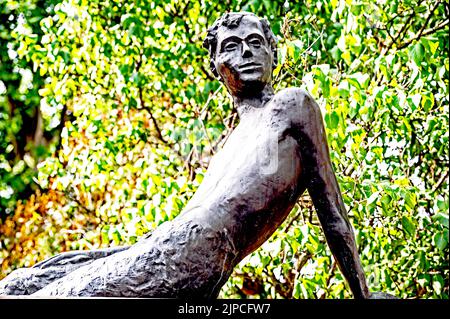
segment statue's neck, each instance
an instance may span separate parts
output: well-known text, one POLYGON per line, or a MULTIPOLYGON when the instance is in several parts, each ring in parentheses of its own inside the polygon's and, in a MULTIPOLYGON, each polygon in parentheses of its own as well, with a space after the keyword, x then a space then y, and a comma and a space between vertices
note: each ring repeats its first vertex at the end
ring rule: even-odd
POLYGON ((248 113, 256 108, 263 108, 267 102, 271 100, 274 95, 273 87, 268 83, 259 93, 246 96, 233 96, 234 105, 237 110, 238 114, 241 119, 248 113))

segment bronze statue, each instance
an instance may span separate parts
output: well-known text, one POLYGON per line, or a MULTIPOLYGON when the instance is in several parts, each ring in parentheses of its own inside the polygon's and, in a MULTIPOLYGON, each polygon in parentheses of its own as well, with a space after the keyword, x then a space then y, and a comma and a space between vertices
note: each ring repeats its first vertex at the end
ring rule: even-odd
POLYGON ((267 240, 285 219, 302 193, 307 189, 313 201, 329 245, 348 283, 355 298, 389 298, 387 294, 370 294, 355 243, 354 236, 331 163, 320 109, 312 97, 300 88, 291 88, 275 93, 271 83, 273 70, 276 65, 276 40, 266 21, 250 13, 227 13, 215 22, 208 32, 204 45, 210 52, 212 72, 220 78, 232 96, 241 121, 222 148, 213 158, 202 183, 181 214, 172 221, 164 223, 149 235, 132 246, 93 251, 63 253, 27 269, 19 269, 0 282, 0 294, 30 294, 42 296, 118 296, 141 297, 193 297, 214 298, 240 261, 267 240))

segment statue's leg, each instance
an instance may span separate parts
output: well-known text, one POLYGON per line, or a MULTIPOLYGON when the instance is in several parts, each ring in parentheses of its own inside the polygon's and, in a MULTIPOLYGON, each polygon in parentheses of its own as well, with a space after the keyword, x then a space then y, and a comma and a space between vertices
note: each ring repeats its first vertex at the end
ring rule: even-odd
POLYGON ((231 273, 236 252, 230 246, 225 235, 197 222, 187 221, 176 220, 164 223, 154 231, 151 236, 142 240, 128 249, 104 258, 98 259, 85 266, 81 267, 35 292, 32 296, 83 296, 112 297, 166 297, 170 298, 183 297, 207 297, 211 298, 216 297, 220 288, 231 273))
POLYGON ((307 182, 307 188, 315 207, 329 246, 336 259, 341 270, 347 280, 355 298, 368 298, 370 294, 367 285, 355 242, 354 234, 343 201, 340 189, 331 163, 326 135, 319 106, 309 95, 305 93, 300 106, 300 123, 298 123, 295 131, 298 136, 304 173, 304 177, 307 182))
POLYGON ((74 251, 61 253, 36 264, 30 268, 22 268, 16 270, 0 281, 0 295, 29 295, 41 289, 50 283, 81 267, 89 264, 98 259, 126 250, 126 246, 86 251, 74 251))

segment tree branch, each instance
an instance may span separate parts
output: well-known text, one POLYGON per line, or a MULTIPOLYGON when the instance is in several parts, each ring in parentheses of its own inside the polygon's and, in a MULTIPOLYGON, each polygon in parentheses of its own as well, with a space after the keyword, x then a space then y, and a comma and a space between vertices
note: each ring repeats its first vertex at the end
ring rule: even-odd
POLYGON ((436 184, 431 191, 431 193, 434 193, 437 189, 441 188, 440 187, 448 176, 449 175, 449 171, 447 169, 447 172, 443 175, 441 177, 437 183, 436 184))
MULTIPOLYGON (((413 11, 409 16, 407 20, 395 37, 389 45, 386 50, 385 53, 387 53, 392 47, 396 42, 400 36, 404 31, 406 31, 408 25, 412 19, 415 15, 415 11, 413 11)), ((390 35, 389 31, 388 34, 390 35)), ((417 4, 420 5, 420 3, 417 4)))
POLYGON ((421 28, 419 32, 417 37, 420 38, 424 30, 428 24, 434 12, 439 5, 440 3, 440 1, 438 1, 430 11, 425 21, 425 22, 421 28))
POLYGON ((157 134, 158 139, 162 141, 163 143, 168 144, 168 141, 163 138, 161 131, 157 122, 150 109, 146 107, 145 108, 143 97, 142 87, 139 86, 138 88, 139 96, 140 101, 143 108, 142 109, 146 111, 149 114, 152 121, 155 127, 157 134))
POLYGON ((432 28, 422 32, 419 37, 419 34, 402 44, 397 47, 398 49, 399 50, 404 48, 411 44, 412 42, 419 39, 420 37, 435 33, 437 31, 442 29, 448 25, 449 24, 449 20, 446 20, 432 28))
MULTIPOLYGON (((302 255, 299 259, 298 257, 295 267, 295 275, 292 282, 293 284, 294 286, 295 284, 295 283, 298 279, 300 275, 301 270, 312 257, 312 254, 308 251, 302 255)), ((290 296, 291 299, 294 296, 290 296)), ((293 288, 292 291, 294 290, 293 288)))

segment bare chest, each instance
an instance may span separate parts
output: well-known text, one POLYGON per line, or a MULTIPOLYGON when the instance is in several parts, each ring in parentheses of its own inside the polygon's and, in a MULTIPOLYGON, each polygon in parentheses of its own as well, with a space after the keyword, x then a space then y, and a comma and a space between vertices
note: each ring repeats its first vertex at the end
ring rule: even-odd
POLYGON ((287 133, 290 129, 288 117, 272 105, 266 105, 267 109, 257 109, 252 113, 243 118, 238 126, 233 132, 225 145, 213 158, 201 186, 197 192, 206 196, 211 197, 227 195, 229 199, 236 198, 254 198, 261 195, 262 205, 267 197, 275 197, 289 189, 295 188, 301 173, 300 154, 297 141, 287 133))

